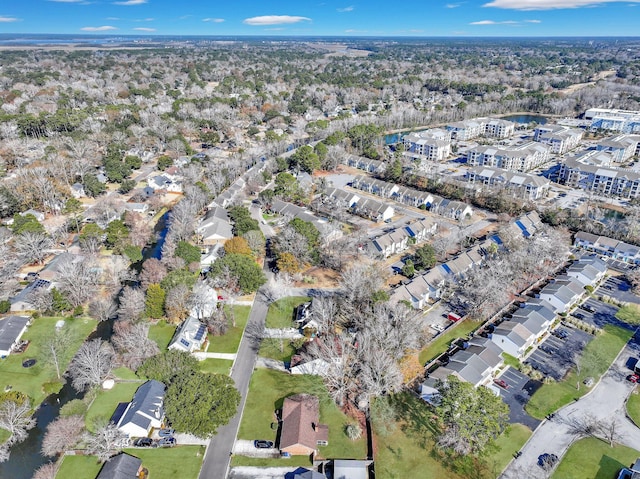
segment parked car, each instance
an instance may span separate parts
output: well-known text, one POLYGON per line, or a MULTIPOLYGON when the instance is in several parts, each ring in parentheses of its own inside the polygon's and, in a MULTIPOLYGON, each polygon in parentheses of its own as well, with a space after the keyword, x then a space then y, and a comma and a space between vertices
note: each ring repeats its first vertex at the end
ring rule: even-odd
POLYGON ((493 380, 495 384, 505 389, 509 389, 507 388, 509 387, 505 380, 501 379, 495 379, 493 380))
POLYGON ((260 449, 269 449, 273 448, 274 444, 272 441, 264 440, 254 440, 254 447, 260 449))
POLYGON ((626 379, 631 382, 634 383, 638 383, 639 379, 640 381, 640 376, 637 374, 629 374, 626 379))
POLYGON ((557 455, 548 453, 542 453, 538 458, 537 465, 548 471, 552 469, 555 466, 559 459, 558 459, 557 455))
POLYGON ((633 475, 633 473, 630 469, 624 468, 622 468, 619 472, 617 478, 618 479, 632 479, 633 475))
POLYGON ((568 337, 568 333, 566 330, 562 329, 556 329, 552 331, 552 335, 560 339, 565 339, 568 337))
POLYGON ((595 312, 595 310, 591 305, 587 304, 584 304, 580 305, 580 308, 591 313, 595 312))
POLYGON ((577 318, 577 319, 581 319, 581 320, 585 318, 585 315, 579 312, 576 312, 571 315, 577 318))
POLYGON ((144 438, 139 438, 135 440, 134 439, 133 446, 138 447, 150 447, 154 444, 152 439, 147 437, 142 437, 144 438))
POLYGON ((158 447, 172 447, 176 445, 177 443, 176 439, 173 437, 165 437, 160 439, 156 442, 157 446, 158 447))
POLYGON ((175 433, 175 430, 171 428, 163 428, 158 431, 158 434, 160 438, 172 437, 175 433))

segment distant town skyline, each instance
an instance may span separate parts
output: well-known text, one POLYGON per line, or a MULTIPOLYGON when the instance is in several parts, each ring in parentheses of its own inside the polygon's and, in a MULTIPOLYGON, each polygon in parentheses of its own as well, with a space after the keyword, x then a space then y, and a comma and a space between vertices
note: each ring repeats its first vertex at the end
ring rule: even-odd
POLYGON ((296 2, 289 0, 233 0, 226 2, 205 0, 51 0, 25 0, 13 2, 4 1, 0 8, 0 33, 20 33, 156 35, 263 35, 372 36, 584 36, 639 36, 640 0, 470 0, 466 1, 448 0, 440 1, 408 0, 390 4, 381 0, 336 0, 296 2))

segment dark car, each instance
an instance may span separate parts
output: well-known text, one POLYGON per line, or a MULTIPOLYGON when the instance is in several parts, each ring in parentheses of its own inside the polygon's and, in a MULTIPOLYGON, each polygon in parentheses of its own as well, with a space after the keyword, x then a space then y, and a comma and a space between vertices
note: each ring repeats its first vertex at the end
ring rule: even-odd
POLYGON ((162 438, 171 437, 175 434, 175 430, 171 428, 163 428, 158 431, 158 435, 162 438))
POLYGON ((176 445, 177 443, 176 439, 173 437, 165 437, 160 439, 156 442, 157 446, 158 447, 172 447, 176 445))
POLYGON ((153 443, 153 439, 146 437, 142 437, 144 438, 139 438, 135 440, 134 439, 133 446, 138 447, 151 447, 153 443))
POLYGON ((274 444, 272 441, 262 440, 254 440, 254 446, 255 448, 264 449, 268 449, 273 448, 274 444))
POLYGON ((555 329, 557 330, 553 330, 551 334, 560 339, 566 339, 568 336, 568 332, 562 329, 555 329))
POLYGON ((559 460, 556 454, 543 453, 538 458, 537 465, 548 471, 552 469, 559 460))
POLYGON ((591 305, 587 304, 583 304, 579 307, 584 310, 592 313, 596 311, 595 310, 591 305))
POLYGON ((505 389, 509 389, 507 388, 509 387, 505 380, 501 379, 494 379, 494 383, 499 386, 505 389))
POLYGON ((585 315, 579 312, 575 312, 575 313, 571 314, 578 319, 582 319, 581 320, 585 318, 585 315))

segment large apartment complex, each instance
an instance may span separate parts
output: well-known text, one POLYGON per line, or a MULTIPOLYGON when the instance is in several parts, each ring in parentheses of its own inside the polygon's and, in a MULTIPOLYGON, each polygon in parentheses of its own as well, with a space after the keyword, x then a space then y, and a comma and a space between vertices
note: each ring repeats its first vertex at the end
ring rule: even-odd
POLYGON ((547 162, 549 157, 549 151, 546 146, 536 142, 530 142, 519 145, 506 147, 486 146, 478 146, 467 151, 467 164, 474 166, 487 166, 501 168, 507 170, 524 172, 535 168, 547 162))
POLYGON ((553 125, 541 125, 536 128, 534 132, 534 140, 548 146, 551 153, 559 154, 561 155, 577 147, 578 147, 583 136, 583 131, 578 129, 573 129, 565 126, 553 125))
POLYGON ((446 126, 447 131, 451 133, 451 138, 460 141, 466 141, 481 136, 492 138, 503 139, 511 137, 515 131, 515 123, 506 120, 486 118, 477 118, 453 123, 446 126))
POLYGON ((640 111, 633 111, 613 109, 592 108, 586 111, 584 116, 586 120, 591 120, 590 126, 592 130, 600 129, 618 131, 624 133, 640 133, 640 111))
POLYGON ((451 153, 451 137, 448 131, 437 129, 418 132, 414 132, 404 136, 402 140, 405 148, 405 155, 417 160, 442 161, 449 157, 451 153))

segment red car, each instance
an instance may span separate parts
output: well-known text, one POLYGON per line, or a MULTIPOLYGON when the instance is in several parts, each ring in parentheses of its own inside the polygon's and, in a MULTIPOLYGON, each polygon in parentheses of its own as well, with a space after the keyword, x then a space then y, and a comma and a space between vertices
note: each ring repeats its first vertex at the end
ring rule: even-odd
POLYGON ((508 385, 503 379, 494 379, 494 383, 501 387, 505 389, 508 389, 509 386, 508 385))
POLYGON ((640 376, 637 374, 631 374, 627 376, 627 380, 633 383, 638 383, 640 380, 640 376))

